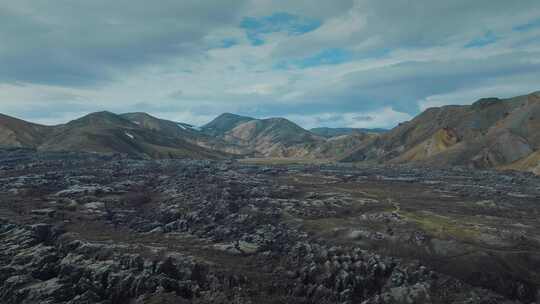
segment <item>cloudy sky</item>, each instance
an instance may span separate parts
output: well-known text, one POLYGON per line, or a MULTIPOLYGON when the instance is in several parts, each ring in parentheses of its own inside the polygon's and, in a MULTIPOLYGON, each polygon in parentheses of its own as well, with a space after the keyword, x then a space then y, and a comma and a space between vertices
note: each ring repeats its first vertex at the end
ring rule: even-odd
POLYGON ((490 96, 508 97, 540 90, 540 3, 536 0, 460 0, 444 1, 422 0, 346 0, 324 1, 266 0, 100 0, 84 1, 62 0, 0 0, 0 112, 45 124, 61 123, 92 111, 105 110, 116 112, 144 111, 160 117, 201 125, 224 111, 259 117, 284 116, 304 126, 390 127, 417 114, 425 108, 447 104, 468 104, 478 98, 490 96))

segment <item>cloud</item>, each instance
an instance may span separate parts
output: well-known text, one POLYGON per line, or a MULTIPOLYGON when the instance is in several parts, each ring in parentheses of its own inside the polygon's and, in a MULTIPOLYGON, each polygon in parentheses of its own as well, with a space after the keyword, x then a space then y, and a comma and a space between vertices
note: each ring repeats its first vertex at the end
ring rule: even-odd
POLYGON ((139 66, 149 64, 166 64, 168 59, 178 56, 187 55, 194 56, 203 50, 201 42, 210 30, 236 23, 240 17, 236 14, 245 1, 222 1, 208 2, 191 0, 183 1, 165 0, 154 6, 143 0, 129 0, 112 1, 99 0, 87 2, 59 1, 38 1, 21 0, 14 2, 3 2, 0 17, 2 24, 0 31, 2 42, 0 49, 0 68, 3 72, 0 81, 17 81, 74 86, 99 84, 113 80, 116 72, 123 73, 139 66))
POLYGON ((367 115, 363 115, 365 116, 357 116, 353 118, 354 120, 359 121, 366 121, 364 122, 374 121, 375 119, 374 117, 367 115))
POLYGON ((513 29, 516 31, 520 32, 529 31, 533 29, 540 28, 540 18, 537 19, 533 20, 530 21, 530 22, 516 26, 513 29))
POLYGON ((431 107, 438 107, 450 104, 459 105, 468 105, 482 98, 491 97, 508 98, 530 93, 538 90, 539 86, 537 80, 539 75, 536 73, 525 75, 515 75, 514 78, 496 79, 488 83, 483 86, 446 93, 433 95, 428 96, 418 102, 419 109, 423 111, 431 107))
POLYGON ((395 64, 369 70, 350 73, 344 76, 339 84, 330 88, 321 88, 321 92, 314 92, 314 95, 332 94, 331 96, 344 102, 356 100, 377 100, 379 104, 391 105, 399 110, 413 114, 418 110, 415 106, 416 102, 428 96, 450 92, 465 91, 475 88, 482 87, 490 82, 510 80, 514 83, 519 84, 519 77, 527 75, 540 76, 540 66, 531 59, 540 56, 540 52, 522 53, 515 53, 489 57, 482 59, 470 59, 420 62, 414 61, 395 64))
POLYGON ((390 107, 386 107, 367 112, 330 113, 324 113, 312 115, 289 115, 286 117, 292 120, 307 128, 324 127, 340 127, 363 128, 389 128, 393 127, 399 123, 405 121, 412 119, 412 116, 406 113, 396 111, 390 107))
POLYGON ((535 0, 520 1, 519 5, 502 0, 480 0, 473 3, 467 0, 445 1, 418 1, 398 0, 394 1, 356 0, 350 9, 339 15, 327 19, 320 28, 297 39, 288 39, 282 42, 275 52, 276 56, 284 56, 288 53, 302 58, 312 52, 317 52, 328 47, 329 43, 336 47, 355 49, 360 52, 369 52, 383 48, 406 48, 428 47, 434 45, 448 44, 458 40, 470 40, 484 35, 486 31, 498 32, 511 30, 514 25, 523 24, 523 20, 536 20, 540 14, 540 8, 535 0), (506 14, 509 10, 513 14, 506 14))
POLYGON ((260 117, 279 116, 295 117, 301 125, 353 125, 390 127, 430 106, 469 103, 485 95, 503 97, 537 91, 540 74, 540 8, 535 0, 522 0, 519 4, 498 0, 414 1, 398 0, 390 2, 367 0, 324 1, 316 4, 299 0, 255 0, 185 1, 165 0, 156 5, 140 0, 76 2, 44 0, 38 1, 23 0, 2 3, 0 35, 0 112, 40 121, 62 122, 89 111, 108 110, 115 112, 143 111, 198 125, 225 111, 260 117))
POLYGON ((173 99, 180 99, 182 98, 184 94, 182 90, 177 90, 173 92, 168 95, 168 97, 172 98, 173 99))

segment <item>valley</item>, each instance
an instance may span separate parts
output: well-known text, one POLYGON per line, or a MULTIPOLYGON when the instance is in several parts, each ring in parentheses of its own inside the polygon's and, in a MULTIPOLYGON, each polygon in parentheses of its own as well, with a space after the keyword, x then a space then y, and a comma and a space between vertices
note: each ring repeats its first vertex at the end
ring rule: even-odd
POLYGON ((242 0, 88 1, 18 0, 0 2, 0 304, 540 304, 540 0, 503 1, 355 0, 323 1, 289 0, 242 0))
POLYGON ((484 98, 468 106, 448 106, 430 109, 392 129, 318 128, 307 130, 284 118, 259 119, 227 113, 200 127, 154 117, 145 113, 117 114, 99 111, 57 126, 42 126, 4 115, 0 116, 0 298, 5 303, 145 303, 341 303, 345 304, 412 303, 534 303, 540 300, 540 185, 538 152, 540 147, 540 94, 534 93, 505 100, 484 98))

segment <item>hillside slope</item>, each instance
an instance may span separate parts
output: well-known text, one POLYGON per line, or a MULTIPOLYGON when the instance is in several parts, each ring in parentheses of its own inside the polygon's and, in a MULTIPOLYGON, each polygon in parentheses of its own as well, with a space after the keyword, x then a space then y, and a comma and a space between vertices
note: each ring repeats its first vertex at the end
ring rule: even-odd
POLYGON ((362 133, 359 132, 348 135, 337 136, 329 138, 324 142, 317 145, 309 154, 310 158, 321 159, 334 160, 338 160, 342 157, 348 155, 372 140, 378 136, 377 134, 369 133, 362 133))
POLYGON ((52 127, 49 127, 31 123, 12 117, 6 115, 0 114, 0 147, 17 147, 34 148, 40 145, 48 134, 52 131, 52 127))
POLYGON ((216 137, 222 136, 233 129, 237 126, 243 123, 251 121, 256 119, 249 117, 234 114, 230 113, 223 113, 207 124, 201 127, 202 132, 212 136, 218 136, 216 137))
POLYGON ((364 161, 382 163, 404 163, 413 162, 424 165, 438 166, 459 165, 480 168, 486 168, 503 166, 517 161, 540 149, 540 92, 507 99, 488 98, 479 100, 468 106, 448 106, 428 109, 409 122, 402 123, 397 127, 343 158, 342 161, 349 162, 364 161))
POLYGON ((145 128, 121 116, 108 112, 100 112, 91 114, 58 127, 55 131, 39 149, 44 150, 57 150, 86 151, 110 153, 120 153, 134 156, 154 158, 177 158, 212 159, 226 157, 225 153, 215 151, 198 146, 187 141, 164 130, 145 128))
POLYGON ((253 120, 241 123, 223 135, 224 139, 229 142, 252 149, 263 156, 270 157, 306 157, 319 145, 325 142, 325 139, 306 130, 286 119, 282 118, 270 118, 268 119, 261 119, 253 120))
POLYGON ((146 113, 142 113, 128 113, 120 115, 124 118, 127 119, 142 128, 158 132, 167 136, 183 140, 195 145, 209 149, 238 155, 249 154, 250 151, 242 147, 229 143, 218 137, 210 135, 201 128, 197 128, 191 125, 184 123, 175 122, 154 117, 146 113))
POLYGON ((532 153, 530 155, 508 165, 506 165, 499 168, 505 170, 510 170, 529 171, 534 173, 538 175, 540 175, 540 150, 532 153))
POLYGON ((206 159, 216 159, 229 157, 226 153, 209 149, 196 145, 185 140, 179 135, 175 136, 167 130, 160 130, 145 128, 121 116, 108 112, 96 112, 59 126, 41 126, 0 114, 0 147, 23 147, 36 149, 42 151, 78 151, 104 153, 119 153, 135 157, 152 158, 183 158, 206 159))

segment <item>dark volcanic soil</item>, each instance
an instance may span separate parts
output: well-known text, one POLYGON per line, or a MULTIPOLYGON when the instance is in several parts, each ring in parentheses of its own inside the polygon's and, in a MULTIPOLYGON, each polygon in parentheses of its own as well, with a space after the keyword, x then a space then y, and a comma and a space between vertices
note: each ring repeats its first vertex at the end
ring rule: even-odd
POLYGON ((477 171, 463 169, 441 170, 400 167, 360 167, 321 165, 262 166, 223 162, 169 160, 153 161, 80 153, 36 153, 25 150, 0 150, 0 303, 528 303, 540 302, 540 178, 524 173, 477 171))

